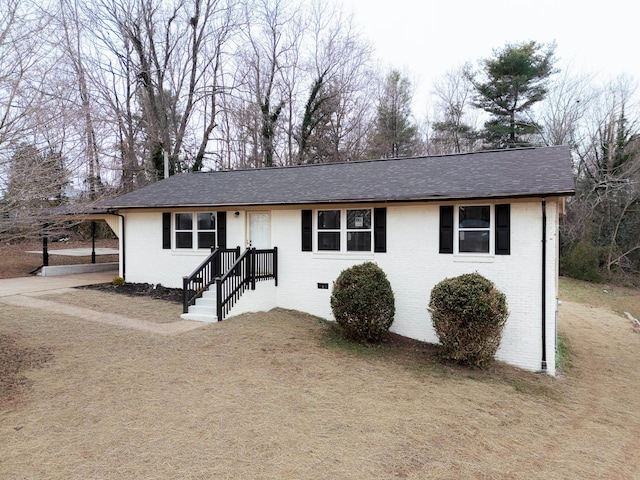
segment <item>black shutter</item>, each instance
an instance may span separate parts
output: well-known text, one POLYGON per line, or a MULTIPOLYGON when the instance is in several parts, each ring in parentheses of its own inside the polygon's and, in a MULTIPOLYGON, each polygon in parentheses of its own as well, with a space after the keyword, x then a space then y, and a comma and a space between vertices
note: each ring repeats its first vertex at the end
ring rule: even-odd
POLYGON ((167 212, 162 212, 162 249, 171 249, 171 213, 167 212))
POLYGON ((219 248, 223 249, 227 248, 227 240, 226 236, 227 224, 227 212, 223 211, 221 212, 217 212, 217 232, 218 240, 217 244, 219 248))
POLYGON ((439 240, 439 253, 452 254, 453 252, 454 231, 453 224, 454 215, 453 206, 440 206, 440 217, 439 240))
POLYGON ((495 255, 510 255, 510 205, 508 204, 495 205, 496 230, 495 228, 495 255))
POLYGON ((302 251, 312 251, 312 241, 313 237, 312 226, 312 210, 302 210, 302 251))
POLYGON ((374 252, 386 252, 386 208, 374 208, 374 252))

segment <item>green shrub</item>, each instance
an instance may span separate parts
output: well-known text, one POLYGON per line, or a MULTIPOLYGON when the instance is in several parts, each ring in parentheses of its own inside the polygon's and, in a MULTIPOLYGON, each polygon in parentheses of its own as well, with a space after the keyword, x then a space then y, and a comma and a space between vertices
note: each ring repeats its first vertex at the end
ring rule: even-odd
POLYGON ((473 273, 443 280, 432 289, 429 307, 432 321, 441 345, 441 353, 444 358, 477 367, 483 367, 492 362, 500 343, 503 328, 508 316, 507 304, 505 295, 497 289, 492 282, 477 273, 473 273))
POLYGON ((390 327, 393 321, 395 313, 395 301, 391 286, 383 270, 371 261, 348 268, 342 272, 334 283, 330 302, 333 314, 343 333, 347 338, 362 342, 377 342, 390 327))
POLYGON ((117 276, 119 277, 114 277, 114 279, 112 281, 112 285, 117 286, 123 286, 125 283, 125 281, 123 277, 121 277, 117 276))
POLYGON ((603 248, 592 244, 589 238, 581 239, 565 251, 561 253, 560 260, 560 274, 581 280, 598 283, 602 280, 601 269, 600 269, 603 256, 603 248))

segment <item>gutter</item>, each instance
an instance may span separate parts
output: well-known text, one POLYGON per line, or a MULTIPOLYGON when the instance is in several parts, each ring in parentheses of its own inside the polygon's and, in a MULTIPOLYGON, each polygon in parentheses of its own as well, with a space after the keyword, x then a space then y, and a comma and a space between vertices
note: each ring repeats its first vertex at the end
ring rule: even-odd
POLYGON ((379 198, 312 200, 271 202, 227 203, 182 203, 160 204, 114 205, 111 209, 136 210, 143 210, 154 209, 158 210, 169 209, 211 208, 228 209, 252 207, 283 207, 317 205, 356 204, 392 204, 436 203, 451 202, 492 201, 515 199, 530 199, 545 198, 549 196, 558 197, 575 196, 575 190, 530 194, 522 193, 491 195, 449 196, 437 196, 406 198, 393 198, 389 197, 379 198))
POLYGON ((119 213, 115 213, 115 210, 109 210, 108 208, 107 213, 115 216, 119 216, 122 220, 122 230, 121 234, 122 246, 121 256, 122 264, 122 278, 126 280, 126 257, 125 226, 125 217, 119 213))
POLYGON ((547 229, 546 206, 546 197, 543 197, 541 201, 542 213, 542 281, 541 290, 542 298, 541 305, 542 309, 541 322, 542 349, 541 368, 542 373, 547 373, 546 331, 546 279, 547 275, 546 270, 546 239, 547 229))

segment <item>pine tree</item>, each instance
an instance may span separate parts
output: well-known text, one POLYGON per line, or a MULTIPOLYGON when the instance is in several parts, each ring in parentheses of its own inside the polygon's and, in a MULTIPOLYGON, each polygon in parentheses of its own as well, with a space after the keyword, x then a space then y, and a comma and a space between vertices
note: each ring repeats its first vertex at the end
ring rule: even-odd
POLYGON ((484 137, 488 148, 511 148, 529 145, 528 137, 536 133, 540 127, 527 115, 534 104, 544 99, 547 92, 547 81, 554 72, 554 58, 555 44, 547 46, 533 41, 523 43, 506 45, 503 49, 494 51, 494 57, 484 60, 480 74, 468 70, 467 75, 475 88, 474 105, 488 112, 492 116, 485 124, 484 137))
POLYGON ((375 131, 370 142, 369 153, 370 158, 392 158, 415 155, 418 150, 417 128, 411 121, 411 105, 412 97, 410 81, 397 71, 392 71, 386 78, 382 94, 378 102, 376 124, 375 131))

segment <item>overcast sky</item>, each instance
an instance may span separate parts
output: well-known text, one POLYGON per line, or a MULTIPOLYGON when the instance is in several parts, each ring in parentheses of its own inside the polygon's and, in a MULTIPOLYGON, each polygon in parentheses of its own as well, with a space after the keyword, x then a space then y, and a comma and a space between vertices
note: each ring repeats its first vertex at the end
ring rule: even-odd
MULTIPOLYGON (((352 11, 364 37, 374 45, 376 57, 386 66, 391 66, 409 74, 415 84, 417 98, 426 100, 434 79, 440 78, 445 72, 470 61, 491 57, 493 49, 512 43, 533 40, 543 43, 557 42, 556 55, 560 69, 570 64, 570 71, 596 74, 601 81, 626 73, 632 75, 636 80, 640 79, 640 21, 631 2, 627 0, 607 0, 600 2, 580 2, 573 0, 542 0, 523 2, 500 0, 446 0, 434 1, 406 0, 336 0, 342 2, 346 12, 352 11)), ((425 112, 415 111, 418 116, 425 112)))

